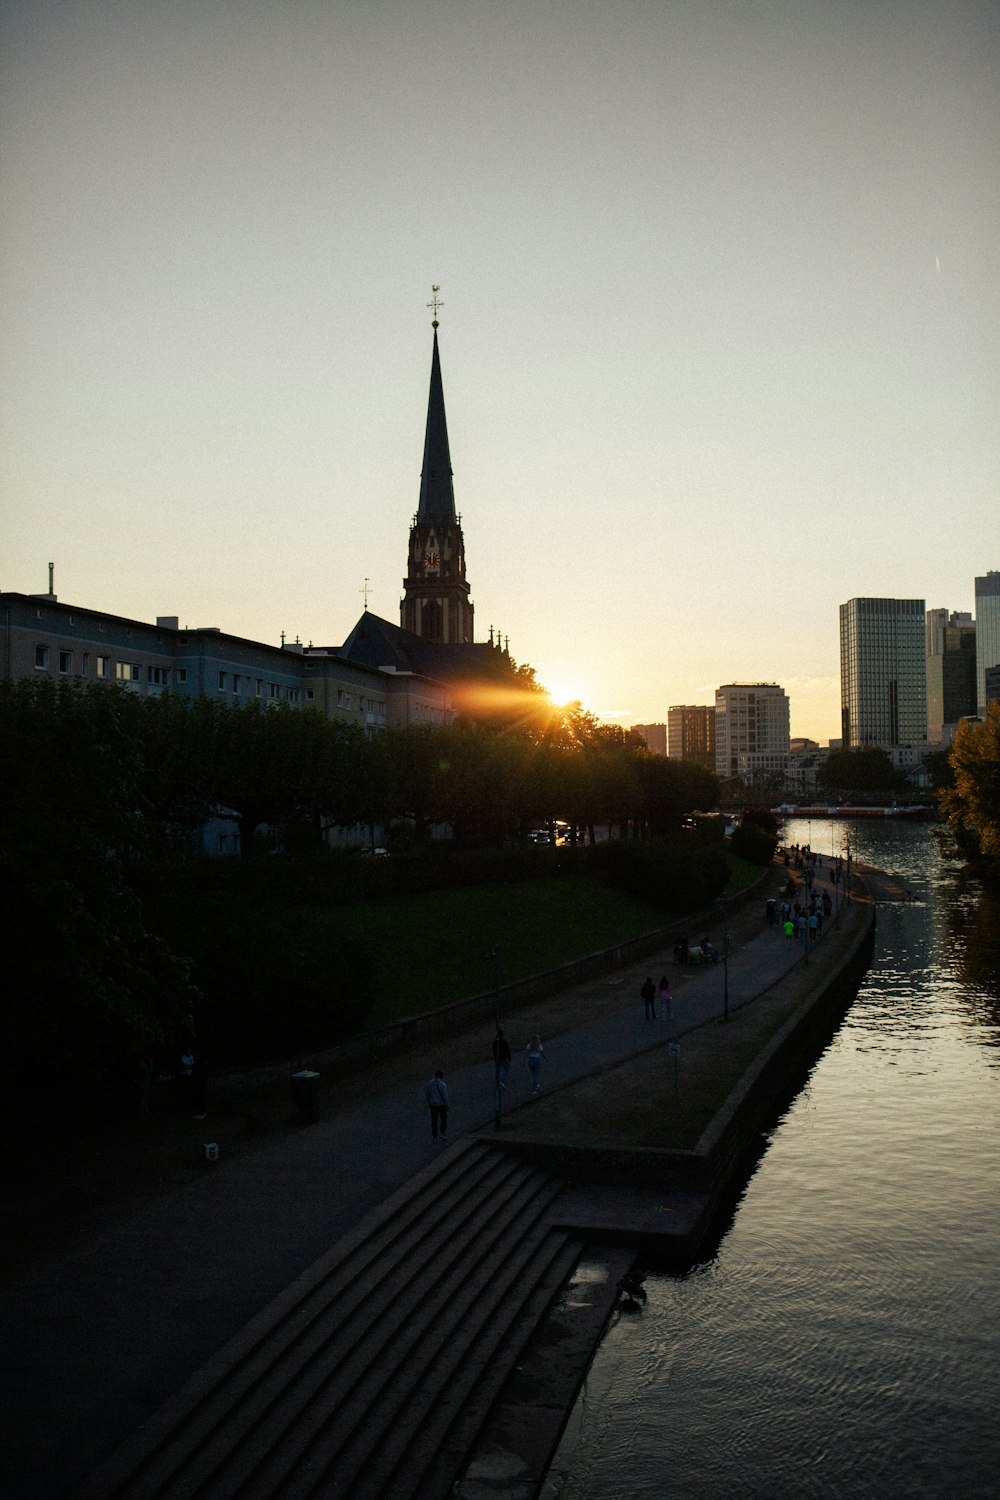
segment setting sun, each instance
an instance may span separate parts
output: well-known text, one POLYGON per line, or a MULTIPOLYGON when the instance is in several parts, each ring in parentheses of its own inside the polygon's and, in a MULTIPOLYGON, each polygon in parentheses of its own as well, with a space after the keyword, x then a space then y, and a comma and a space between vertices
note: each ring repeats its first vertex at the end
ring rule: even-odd
POLYGON ((555 705, 561 707, 573 702, 583 701, 584 693, 580 685, 569 678, 555 676, 544 684, 545 690, 555 705))

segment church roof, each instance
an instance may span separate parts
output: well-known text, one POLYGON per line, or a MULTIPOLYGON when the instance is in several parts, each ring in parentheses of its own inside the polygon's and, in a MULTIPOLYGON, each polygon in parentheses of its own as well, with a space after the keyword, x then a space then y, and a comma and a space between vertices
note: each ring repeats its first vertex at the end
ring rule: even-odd
POLYGON ((485 663, 497 659, 498 647, 487 643, 446 643, 430 642, 367 611, 361 617, 337 654, 349 660, 371 667, 388 667, 444 681, 476 675, 481 672, 485 663))
POLYGON ((417 519, 419 523, 455 523, 456 516, 449 445, 445 411, 436 322, 435 322, 423 465, 417 519))

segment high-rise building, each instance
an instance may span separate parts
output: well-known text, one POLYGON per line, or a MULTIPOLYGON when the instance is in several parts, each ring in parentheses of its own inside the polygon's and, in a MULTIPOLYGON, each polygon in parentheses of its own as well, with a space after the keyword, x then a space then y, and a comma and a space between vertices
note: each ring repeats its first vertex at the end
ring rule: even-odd
POLYGON ((642 737, 651 752, 666 756, 667 752, 667 732, 665 723, 653 723, 651 724, 636 724, 632 727, 642 737))
POLYGON ((669 706, 667 726, 667 751, 669 758, 696 762, 715 769, 715 707, 706 705, 669 706))
POLYGON ((927 738, 926 613, 924 599, 855 598, 840 606, 840 639, 842 740, 845 750, 868 746, 925 746, 927 738))
POLYGON ((974 619, 972 613, 950 611, 942 607, 926 611, 926 655, 930 657, 942 654, 944 650, 944 631, 950 628, 974 628, 974 619))
POLYGON ((738 776, 752 784, 786 772, 789 753, 789 701, 783 689, 774 683, 725 684, 717 689, 715 705, 716 771, 723 778, 738 776))
POLYGON ((961 718, 976 714, 976 629, 970 614, 934 609, 926 613, 926 659, 928 743, 935 744, 950 744, 961 718))
POLYGON ((1000 571, 991 570, 983 577, 975 577, 977 712, 984 715, 987 701, 986 680, 986 670, 1000 665, 1000 571))

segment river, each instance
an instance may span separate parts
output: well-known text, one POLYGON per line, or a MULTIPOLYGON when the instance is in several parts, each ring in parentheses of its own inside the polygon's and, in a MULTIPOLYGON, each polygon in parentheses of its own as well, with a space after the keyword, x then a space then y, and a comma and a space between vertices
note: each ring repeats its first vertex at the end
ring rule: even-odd
POLYGON ((795 1497, 996 1497, 1000 1492, 1000 902, 960 876, 941 831, 925 823, 796 821, 785 824, 783 839, 843 853, 849 837, 854 858, 899 875, 914 897, 908 904, 879 908, 875 957, 857 999, 801 1092, 777 1125, 713 1256, 683 1276, 649 1275, 645 1309, 616 1315, 593 1362, 543 1491, 546 1500, 636 1500, 649 1496, 717 1500, 795 1497))

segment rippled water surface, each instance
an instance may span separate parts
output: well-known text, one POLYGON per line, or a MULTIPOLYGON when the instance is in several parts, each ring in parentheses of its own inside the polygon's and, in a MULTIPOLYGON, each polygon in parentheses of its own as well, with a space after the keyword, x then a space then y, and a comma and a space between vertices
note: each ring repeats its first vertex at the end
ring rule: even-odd
POLYGON ((683 1277, 650 1276, 646 1309, 615 1321, 599 1350, 545 1488, 546 1500, 629 1500, 644 1496, 738 1497, 1000 1496, 1000 999, 1000 907, 942 856, 939 831, 926 824, 838 824, 817 820, 787 824, 784 838, 841 853, 848 835, 856 858, 899 875, 914 899, 879 911, 875 960, 853 1007, 798 1098, 777 1127, 714 1258, 683 1277))

